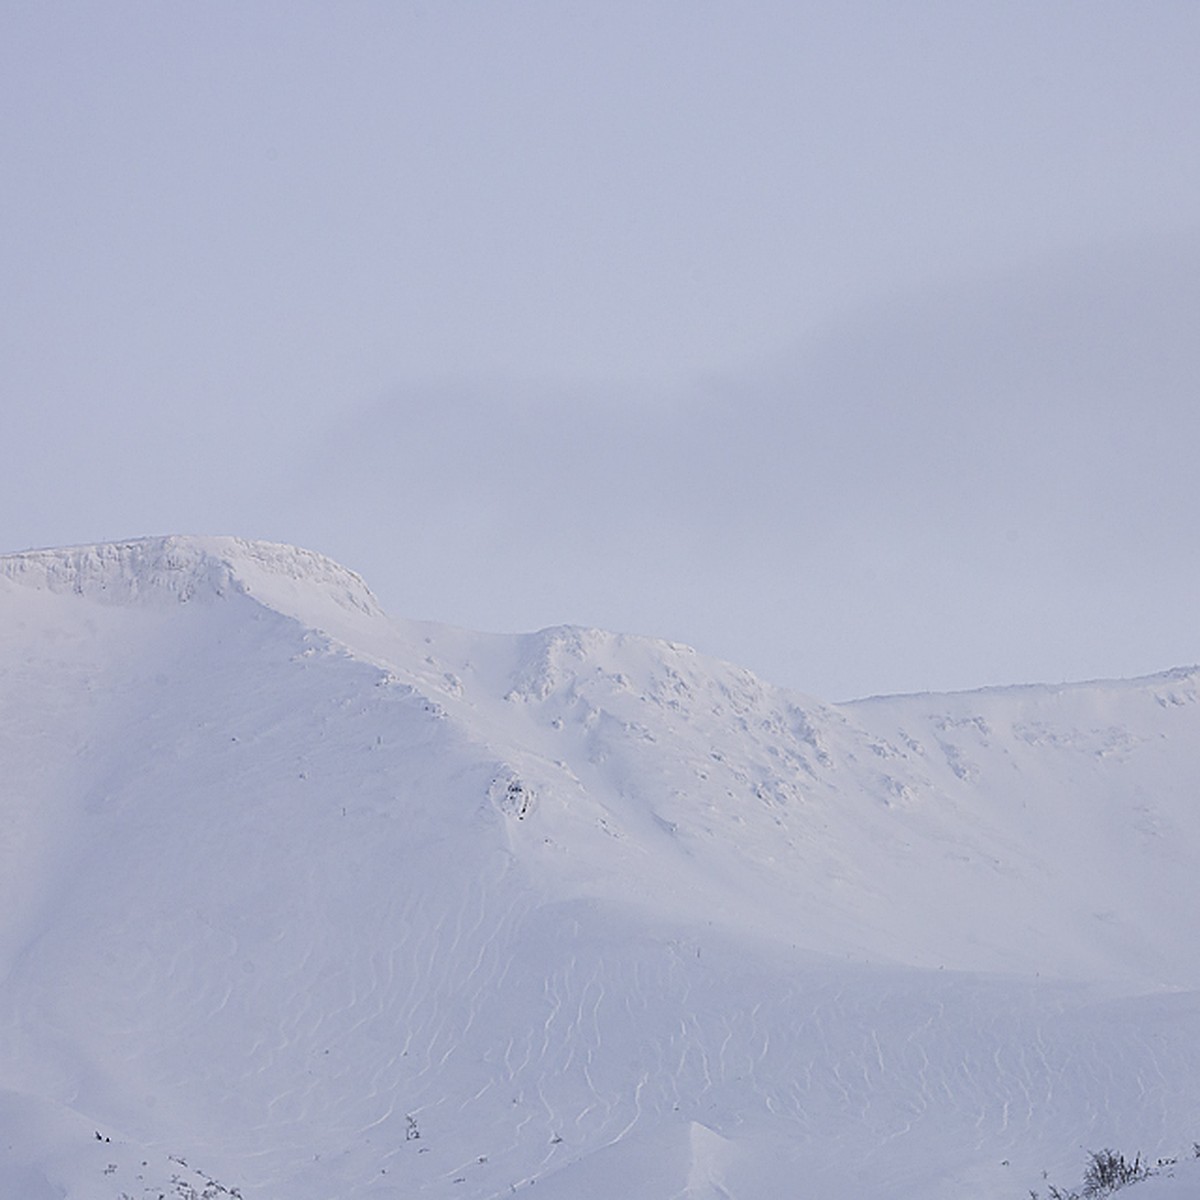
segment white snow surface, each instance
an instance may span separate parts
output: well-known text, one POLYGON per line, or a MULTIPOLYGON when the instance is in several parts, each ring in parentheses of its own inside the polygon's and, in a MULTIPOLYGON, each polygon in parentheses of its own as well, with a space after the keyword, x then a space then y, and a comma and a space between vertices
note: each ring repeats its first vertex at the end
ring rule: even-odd
POLYGON ((240 1196, 247 1200, 494 1200, 528 1192, 542 1200, 1027 1200, 1030 1189, 1075 1185, 1092 1148, 1181 1158, 1173 1174, 1136 1185, 1148 1199, 1200 1195, 1190 1147, 1200 1135, 1200 672, 1192 668, 1132 681, 818 703, 675 644, 566 626, 523 636, 486 635, 387 617, 355 574, 309 551, 235 539, 175 537, 0 557, 0 1198, 98 1200, 240 1196))

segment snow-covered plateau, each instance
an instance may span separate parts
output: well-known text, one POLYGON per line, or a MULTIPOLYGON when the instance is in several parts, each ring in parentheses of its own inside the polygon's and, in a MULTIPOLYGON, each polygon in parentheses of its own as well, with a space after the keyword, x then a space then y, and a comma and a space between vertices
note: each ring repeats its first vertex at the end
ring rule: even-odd
POLYGON ((5 1200, 410 1200, 501 1200, 1014 1200, 1077 1184, 1092 1149, 1180 1161, 1128 1193, 1149 1200, 1200 1196, 1200 785, 1200 671, 1188 668, 1138 680, 819 703, 672 643, 564 626, 524 636, 486 635, 388 617, 358 577, 312 552, 227 538, 165 538, 0 557, 0 1196, 5 1200))

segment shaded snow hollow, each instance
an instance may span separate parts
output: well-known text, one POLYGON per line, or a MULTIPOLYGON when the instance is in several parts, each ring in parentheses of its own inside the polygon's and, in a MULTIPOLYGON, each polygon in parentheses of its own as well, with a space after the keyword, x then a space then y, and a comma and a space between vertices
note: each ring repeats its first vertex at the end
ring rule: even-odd
POLYGON ((0 557, 0 1195, 88 1200, 239 1193, 247 1200, 514 1196, 702 1200, 1016 1198, 1077 1179, 1087 1150, 1108 1145, 1149 1156, 1178 1154, 1200 1136, 1200 882, 1200 708, 1195 668, 1132 681, 818 703, 675 644, 564 626, 524 636, 487 635, 387 617, 357 575, 309 551, 230 538, 171 538, 0 557))

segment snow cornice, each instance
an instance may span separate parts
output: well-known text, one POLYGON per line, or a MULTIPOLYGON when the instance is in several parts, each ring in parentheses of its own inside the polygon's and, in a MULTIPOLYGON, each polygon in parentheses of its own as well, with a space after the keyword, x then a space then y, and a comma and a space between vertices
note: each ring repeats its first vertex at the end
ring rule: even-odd
POLYGON ((174 535, 100 544, 37 550, 0 556, 0 578, 28 587, 115 604, 148 604, 249 595, 269 606, 290 610, 297 601, 333 602, 340 608, 371 616, 381 613, 377 601, 359 576, 320 554, 286 545, 237 538, 174 535))

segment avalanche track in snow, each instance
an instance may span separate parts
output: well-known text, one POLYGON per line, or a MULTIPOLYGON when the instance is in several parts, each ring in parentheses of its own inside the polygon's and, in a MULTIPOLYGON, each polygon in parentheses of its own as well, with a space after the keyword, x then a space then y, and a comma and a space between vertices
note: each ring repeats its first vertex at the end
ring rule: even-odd
POLYGON ((1174 1154, 1200 1136, 1200 881, 1200 709, 1194 669, 1139 680, 820 704, 673 644, 568 627, 507 638, 388 618, 358 576, 310 552, 234 539, 170 538, 0 557, 0 1193, 28 1200, 243 1196, 244 1200, 493 1200, 526 1192, 550 1200, 1022 1198, 1044 1178, 1071 1183, 1089 1148, 1174 1154))

